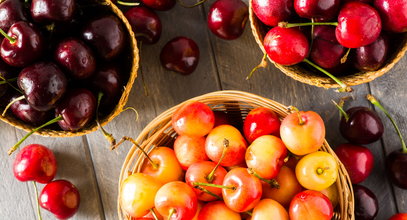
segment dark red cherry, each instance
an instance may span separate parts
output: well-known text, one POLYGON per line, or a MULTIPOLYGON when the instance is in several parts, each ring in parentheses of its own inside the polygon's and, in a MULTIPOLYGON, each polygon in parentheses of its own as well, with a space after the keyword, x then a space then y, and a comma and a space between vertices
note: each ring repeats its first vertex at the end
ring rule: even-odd
POLYGON ((49 183, 45 186, 40 194, 39 199, 40 206, 54 214, 56 218, 61 219, 66 219, 72 217, 78 210, 80 202, 80 194, 77 188, 73 184, 68 181, 64 180, 56 180, 49 183))
POLYGON ((290 16, 294 14, 293 1, 294 0, 252 0, 252 4, 253 10, 255 14, 259 19, 263 23, 269 26, 277 26, 279 22, 286 21, 290 16))
POLYGON ((128 20, 131 25, 134 32, 135 32, 136 38, 144 43, 153 44, 157 42, 160 39, 162 28, 161 20, 155 12, 146 7, 140 6, 132 8, 125 13, 125 16, 128 20))
POLYGON ((381 19, 376 9, 369 5, 361 2, 353 1, 355 2, 350 2, 343 5, 339 13, 338 20, 338 25, 336 29, 336 37, 339 43, 345 47, 350 48, 356 48, 364 46, 372 43, 379 37, 382 28, 381 19))
POLYGON ((377 198, 373 192, 371 191, 366 187, 359 185, 353 185, 354 196, 355 200, 355 219, 362 220, 371 220, 375 219, 376 216, 379 208, 377 198))
POLYGON ((57 45, 54 56, 55 61, 69 73, 73 78, 78 79, 84 79, 89 77, 95 72, 96 68, 96 60, 91 49, 81 41, 77 39, 73 38, 69 38, 62 41, 57 45))
POLYGON ((117 57, 124 49, 126 36, 121 21, 116 17, 112 15, 107 16, 93 20, 87 23, 81 34, 84 41, 88 43, 94 47, 98 55, 107 60, 111 60, 117 57))
POLYGON ((141 0, 142 3, 148 7, 155 10, 164 11, 169 10, 175 6, 176 1, 174 0, 141 0))
POLYGON ((94 75, 89 81, 92 87, 96 93, 101 92, 103 93, 102 101, 101 102, 101 106, 110 106, 115 104, 119 97, 121 93, 122 89, 122 80, 118 69, 114 66, 105 66, 98 70, 94 75))
POLYGON ((402 150, 397 150, 388 155, 386 159, 386 166, 387 174, 392 183, 401 188, 406 189, 407 189, 407 175, 406 171, 407 167, 407 152, 403 152, 402 150))
POLYGON ((372 4, 373 2, 373 0, 344 0, 341 2, 345 3, 353 1, 356 1, 368 4, 372 4))
POLYGON ((160 58, 162 66, 169 70, 173 71, 178 72, 185 75, 190 74, 195 70, 198 64, 200 54, 198 45, 191 39, 184 37, 176 37, 168 42, 163 48, 160 55, 160 58))
POLYGON ((323 68, 328 69, 333 68, 337 66, 341 63, 341 59, 345 53, 345 48, 341 45, 338 42, 335 35, 335 27, 331 26, 315 26, 314 33, 314 37, 312 47, 310 52, 310 56, 311 60, 315 62, 315 63, 323 68))
POLYGON ((34 181, 45 184, 51 181, 55 177, 57 169, 57 163, 54 155, 52 151, 46 147, 42 145, 36 144, 32 144, 23 148, 16 156, 13 166, 13 172, 15 177, 20 181, 34 181))
POLYGON ((374 142, 378 140, 382 137, 384 131, 384 127, 382 121, 375 111, 373 111, 366 107, 354 107, 347 110, 346 112, 348 119, 346 117, 342 116, 340 123, 340 131, 343 137, 352 143, 359 144, 369 144, 374 142))
POLYGON ((332 19, 336 17, 340 7, 340 0, 294 0, 294 8, 297 14, 301 17, 310 19, 313 18, 317 19, 321 21, 327 21, 332 19))
MULTIPOLYGON (((17 117, 19 119, 27 123, 34 125, 39 125, 45 123, 50 117, 50 112, 44 111, 38 111, 28 104, 27 100, 23 99, 15 102, 11 105, 10 109, 12 110, 13 115, 17 117)), ((10 101, 11 102, 15 100, 15 99, 19 97, 19 95, 14 95, 10 101)))
POLYGON ((248 7, 243 1, 239 0, 216 0, 211 6, 209 10, 207 22, 209 29, 217 36, 223 39, 230 40, 236 39, 241 36, 244 30, 246 23, 248 19, 248 7))
POLYGON ((403 0, 375 0, 374 3, 375 8, 377 9, 380 14, 381 17, 383 22, 383 29, 395 32, 407 32, 407 1, 403 0))
POLYGON ((7 32, 11 26, 15 23, 19 21, 25 21, 27 20, 26 16, 24 12, 24 9, 22 1, 18 0, 6 0, 1 3, 0 4, 0 27, 3 31, 7 32))
POLYGON ((3 59, 8 65, 16 67, 23 67, 28 65, 32 63, 40 58, 42 54, 44 45, 43 39, 39 30, 31 24, 24 21, 19 21, 11 26, 7 34, 11 39, 5 38, 3 39, 0 52, 3 59))
POLYGON ((35 109, 41 111, 45 111, 49 110, 54 107, 56 103, 64 94, 67 87, 67 80, 64 74, 56 64, 49 62, 40 62, 25 68, 21 71, 18 77, 18 85, 22 91, 28 103, 35 109))
POLYGON ((296 28, 283 28, 278 26, 271 29, 266 35, 264 39, 264 47, 270 59, 279 64, 284 65, 293 65, 301 62, 308 56, 309 48, 309 44, 308 40, 304 34, 300 30, 296 28))
POLYGON ((381 35, 376 41, 371 44, 358 48, 355 51, 355 63, 354 63, 356 68, 362 71, 373 71, 378 69, 383 65, 386 60, 388 52, 389 47, 389 43, 387 38, 385 36, 381 35))
POLYGON ((53 22, 67 22, 72 20, 74 15, 75 10, 75 6, 76 0, 32 0, 31 5, 31 16, 35 22, 44 22, 48 23, 53 22))
POLYGON ((85 89, 73 89, 68 91, 64 97, 57 106, 55 110, 56 116, 62 116, 62 120, 58 121, 59 126, 64 130, 69 131, 75 131, 80 129, 84 127, 88 122, 92 120, 95 114, 96 108, 96 99, 94 95, 89 90, 85 89))

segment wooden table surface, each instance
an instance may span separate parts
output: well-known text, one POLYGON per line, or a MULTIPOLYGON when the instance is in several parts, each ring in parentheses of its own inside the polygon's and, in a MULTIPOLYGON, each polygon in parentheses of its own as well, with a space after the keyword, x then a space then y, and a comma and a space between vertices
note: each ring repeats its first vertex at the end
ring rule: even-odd
MULTIPOLYGON (((213 91, 234 89, 251 92, 277 101, 287 105, 293 105, 303 110, 312 110, 320 113, 326 124, 328 141, 333 147, 346 142, 341 136, 338 129, 339 119, 338 112, 331 102, 331 99, 337 100, 344 95, 333 91, 302 84, 286 76, 272 65, 256 73, 251 80, 245 81, 246 76, 262 57, 260 50, 252 37, 249 25, 247 25, 243 36, 237 40, 227 41, 215 37, 208 29, 206 23, 207 12, 213 0, 209 0, 204 6, 191 9, 186 9, 177 5, 173 10, 158 13, 163 23, 163 33, 158 45, 143 45, 141 55, 141 69, 150 93, 147 97, 144 93, 140 77, 137 79, 127 105, 136 108, 140 115, 139 121, 135 121, 135 114, 130 111, 123 113, 107 125, 106 129, 114 133, 116 137, 127 136, 136 137, 151 120, 167 109, 190 98, 213 91), (164 70, 160 65, 159 54, 164 43, 177 36, 186 36, 195 40, 199 46, 201 57, 197 70, 189 76, 184 76, 164 70)), ((116 202, 118 190, 118 180, 121 166, 131 144, 125 144, 113 152, 108 149, 108 145, 99 131, 86 136, 71 138, 47 138, 36 136, 30 137, 24 144, 38 143, 46 145, 54 151, 58 162, 57 179, 68 179, 78 187, 81 195, 80 211, 71 219, 118 219, 116 202)), ((0 142, 2 146, 0 154, 1 175, 0 182, 0 219, 17 220, 36 219, 36 207, 32 183, 21 183, 15 179, 12 172, 13 156, 7 156, 7 149, 26 133, 0 122, 0 142)), ((379 213, 377 219, 383 220, 397 212, 407 212, 407 191, 395 187, 387 180, 384 165, 384 159, 386 154, 401 147, 399 140, 389 121, 379 112, 385 124, 386 129, 383 138, 378 142, 368 145, 375 157, 374 170, 368 179, 362 183, 375 193, 379 201, 379 213)), ((403 134, 407 135, 407 92, 406 83, 407 58, 405 56, 389 73, 370 83, 354 87, 354 101, 347 102, 347 106, 367 106, 373 108, 364 98, 367 93, 373 93, 394 116, 400 127, 403 134)), ((52 215, 43 209, 43 219, 55 219, 52 215)))

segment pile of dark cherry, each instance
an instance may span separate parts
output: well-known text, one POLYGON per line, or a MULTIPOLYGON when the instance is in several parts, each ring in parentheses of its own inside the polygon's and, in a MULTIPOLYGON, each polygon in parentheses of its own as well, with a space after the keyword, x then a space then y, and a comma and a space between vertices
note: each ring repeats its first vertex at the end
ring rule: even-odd
POLYGON ((56 126, 50 128, 58 130, 76 131, 83 128, 95 118, 97 103, 96 97, 99 93, 103 94, 101 105, 101 112, 106 115, 112 110, 121 94, 124 83, 128 80, 131 67, 131 52, 126 49, 127 40, 127 33, 122 22, 107 7, 98 5, 93 1, 63 0, 59 1, 45 0, 33 0, 26 3, 20 0, 5 0, 0 5, 0 28, 4 32, 0 48, 0 74, 3 78, 0 83, 0 96, 2 96, 2 104, 15 101, 10 107, 15 117, 30 125, 40 125, 54 117, 54 122, 58 122, 60 129, 56 126))

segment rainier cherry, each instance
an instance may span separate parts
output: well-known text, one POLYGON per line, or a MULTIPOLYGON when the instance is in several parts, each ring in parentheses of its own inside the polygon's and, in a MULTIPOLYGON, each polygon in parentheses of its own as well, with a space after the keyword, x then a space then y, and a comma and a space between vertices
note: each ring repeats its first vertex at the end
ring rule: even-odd
POLYGON ((331 203, 327 197, 320 192, 311 190, 306 190, 296 195, 291 202, 289 210, 289 216, 291 220, 330 220, 333 216, 333 208, 331 203))
POLYGON ((215 121, 214 114, 212 110, 206 104, 199 102, 195 101, 191 102, 185 104, 177 109, 174 113, 172 117, 172 126, 179 135, 183 135, 201 137, 207 135, 212 129, 214 125, 215 121))

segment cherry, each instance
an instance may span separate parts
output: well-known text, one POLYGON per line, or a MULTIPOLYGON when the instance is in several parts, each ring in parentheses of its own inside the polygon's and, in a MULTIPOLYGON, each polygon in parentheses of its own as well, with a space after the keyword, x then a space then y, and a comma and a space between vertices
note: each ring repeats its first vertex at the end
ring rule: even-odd
POLYGON ((194 137, 202 137, 206 135, 213 129, 215 120, 213 111, 211 110, 209 106, 203 103, 196 101, 192 101, 194 102, 189 102, 183 105, 176 110, 172 116, 172 125, 174 129, 178 135, 184 135, 194 137))
POLYGON ((371 44, 361 47, 357 48, 355 51, 355 62, 354 64, 356 68, 362 71, 374 71, 378 69, 383 65, 386 60, 388 53, 389 48, 389 44, 388 39, 384 36, 382 35, 378 37, 376 41, 371 44))
POLYGON ((275 135, 279 133, 281 123, 276 113, 271 110, 271 109, 263 107, 259 107, 254 109, 249 112, 244 121, 243 127, 244 135, 247 141, 251 143, 257 138, 264 135, 268 135, 272 134, 275 135))
POLYGON ((230 40, 236 39, 242 35, 245 26, 248 19, 248 7, 243 1, 239 0, 216 0, 211 6, 209 10, 208 17, 207 21, 209 29, 217 36, 223 39, 230 40))
POLYGON ((378 10, 383 21, 383 28, 390 31, 402 33, 400 32, 406 32, 407 30, 407 12, 406 14, 407 7, 407 3, 406 1, 398 0, 375 0, 374 3, 375 8, 378 10))
POLYGON ((93 89, 97 92, 103 92, 102 102, 101 100, 101 106, 105 107, 109 106, 114 105, 121 93, 122 89, 122 78, 117 67, 112 65, 102 66, 98 71, 96 71, 93 75, 88 81, 93 89))
MULTIPOLYGON (((27 123, 34 125, 38 125, 42 124, 48 120, 50 115, 50 112, 44 111, 39 111, 35 109, 30 105, 28 104, 27 100, 23 99, 13 103, 10 108, 11 109, 13 114, 19 119, 27 123)), ((16 95, 14 96, 13 96, 10 102, 12 102, 21 96, 16 95)))
POLYGON ((5 37, 2 42, 1 46, 0 51, 1 56, 6 63, 11 66, 18 67, 23 67, 29 65, 40 57, 43 51, 44 43, 41 34, 36 27, 31 24, 24 21, 19 21, 11 26, 7 34, 2 33, 5 37))
POLYGON ((175 154, 181 166, 184 170, 187 170, 189 166, 198 162, 205 161, 209 160, 209 159, 205 153, 205 137, 191 137, 182 135, 177 137, 175 141, 173 146, 175 154))
POLYGON ((184 37, 176 37, 168 42, 162 49, 160 56, 162 66, 169 70, 177 72, 186 75, 191 74, 196 68, 198 64, 200 55, 199 48, 197 44, 191 39, 184 37))
POLYGON ((72 20, 75 10, 75 0, 32 0, 31 5, 31 16, 35 22, 66 22, 72 20))
POLYGON ((17 154, 13 164, 13 168, 14 176, 20 181, 34 181, 45 184, 51 181, 55 177, 57 169, 57 163, 54 155, 52 151, 46 147, 42 145, 36 144, 32 144, 25 147, 17 154))
POLYGON ((176 1, 174 0, 141 0, 142 3, 148 7, 155 10, 164 11, 169 10, 175 6, 176 1))
POLYGON ((359 185, 353 185, 353 188, 355 200, 355 215, 356 219, 365 220, 374 220, 378 212, 378 202, 376 197, 374 193, 367 188, 363 186, 359 185))
POLYGON ((126 36, 121 22, 118 18, 112 15, 108 15, 110 16, 106 16, 92 20, 86 24, 84 28, 81 33, 83 39, 88 43, 94 47, 96 51, 103 59, 107 60, 111 60, 117 57, 123 50, 125 46, 125 40, 126 36))
POLYGON ((394 215, 388 220, 406 220, 407 218, 407 213, 399 213, 394 215))
POLYGON ((39 198, 40 206, 54 214, 58 219, 65 219, 69 218, 75 214, 78 210, 80 202, 80 195, 78 190, 73 184, 68 181, 64 180, 56 180, 49 183, 45 186, 40 194, 39 198))
POLYGON ((294 8, 296 12, 300 17, 309 18, 309 19, 314 18, 320 20, 330 20, 336 16, 338 12, 340 5, 340 0, 294 0, 294 8))
POLYGON ((95 72, 96 68, 96 60, 90 48, 81 41, 73 38, 69 38, 61 41, 57 46, 54 54, 55 60, 58 64, 66 70, 73 78, 78 79, 84 79, 89 77, 95 72))
POLYGON ((293 4, 293 0, 253 0, 252 3, 253 10, 256 16, 265 24, 269 26, 276 26, 279 22, 286 21, 294 12, 293 4))
POLYGON ((162 30, 162 26, 161 21, 157 14, 152 10, 146 7, 141 6, 132 8, 125 13, 125 16, 128 20, 131 25, 134 32, 135 32, 136 38, 144 43, 153 44, 157 42, 160 38, 162 30))
POLYGON ((373 155, 369 149, 363 146, 354 145, 350 144, 343 144, 338 146, 335 150, 336 155, 338 156, 340 160, 344 165, 349 174, 352 183, 357 184, 364 181, 370 174, 374 165, 374 159, 373 155))
POLYGON ((22 1, 18 0, 4 0, 0 5, 0 14, 1 12, 0 21, 0 28, 4 31, 8 31, 11 26, 19 21, 26 21, 27 19, 25 14, 23 5, 22 1))
POLYGON ((58 66, 53 63, 49 62, 40 62, 25 68, 21 71, 18 77, 18 84, 22 91, 28 103, 35 109, 41 111, 45 111, 49 110, 54 107, 56 103, 62 96, 65 92, 67 85, 67 80, 65 76, 58 66))
POLYGON ((331 26, 315 26, 313 37, 313 42, 312 47, 310 53, 310 59, 323 68, 329 69, 337 66, 341 64, 341 59, 345 53, 345 48, 341 45, 339 43, 336 38, 335 33, 335 27, 331 26))

